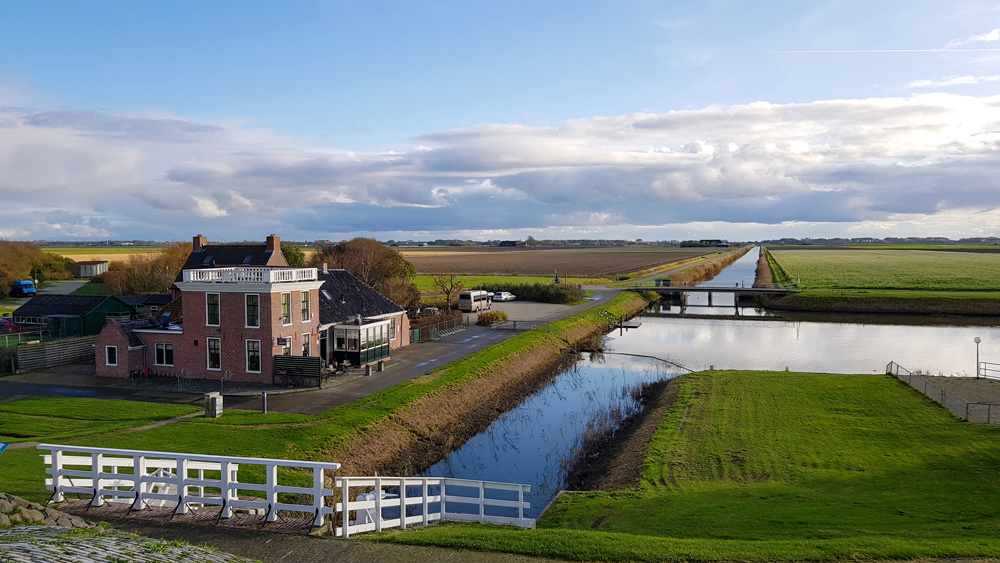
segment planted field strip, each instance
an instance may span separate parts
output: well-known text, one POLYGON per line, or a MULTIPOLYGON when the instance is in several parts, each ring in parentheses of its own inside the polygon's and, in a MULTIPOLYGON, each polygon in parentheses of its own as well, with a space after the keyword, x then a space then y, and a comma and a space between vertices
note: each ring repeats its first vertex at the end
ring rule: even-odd
POLYGON ((799 250, 769 249, 772 256, 794 283, 798 281, 803 289, 882 289, 915 290, 995 290, 1000 286, 1000 254, 973 252, 951 252, 920 250, 799 250))
POLYGON ((561 277, 565 276, 581 278, 604 277, 652 269, 699 256, 715 253, 717 249, 700 248, 658 247, 560 248, 493 248, 471 247, 452 250, 433 249, 429 250, 408 249, 401 251, 404 257, 414 265, 420 274, 440 274, 447 273, 489 275, 515 275, 551 277, 556 270, 561 277))

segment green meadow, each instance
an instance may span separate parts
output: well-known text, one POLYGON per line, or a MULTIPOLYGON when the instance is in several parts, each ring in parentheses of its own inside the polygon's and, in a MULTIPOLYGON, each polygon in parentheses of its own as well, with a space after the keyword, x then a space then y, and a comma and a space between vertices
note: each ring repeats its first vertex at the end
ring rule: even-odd
POLYGON ((534 531, 448 525, 377 536, 379 541, 497 550, 573 560, 651 561, 889 559, 935 557, 997 557, 1000 553, 1000 505, 992 501, 1000 496, 1000 428, 967 424, 890 376, 734 371, 712 371, 682 376, 677 403, 665 416, 648 447, 641 481, 628 491, 564 493, 554 501, 534 531))

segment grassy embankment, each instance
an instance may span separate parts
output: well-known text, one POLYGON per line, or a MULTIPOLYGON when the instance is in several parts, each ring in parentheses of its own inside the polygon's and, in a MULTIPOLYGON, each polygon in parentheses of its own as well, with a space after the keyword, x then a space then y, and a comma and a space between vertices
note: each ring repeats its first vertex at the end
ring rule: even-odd
MULTIPOLYGON (((645 307, 645 300, 633 294, 623 294, 607 303, 533 331, 525 332, 419 377, 316 416, 234 410, 217 419, 194 418, 151 429, 127 433, 87 432, 84 427, 76 437, 31 434, 29 425, 20 425, 21 431, 12 441, 58 440, 62 443, 117 448, 332 461, 343 463, 342 474, 370 474, 377 469, 381 475, 401 472, 436 459, 482 429, 498 414, 519 403, 526 391, 545 382, 547 368, 565 360, 564 347, 608 328, 608 319, 598 312, 604 310, 616 315, 631 315, 645 307)), ((43 466, 36 450, 30 449, 7 450, 0 458, 0 491, 40 502, 49 497, 44 488, 43 466)), ((104 402, 92 403, 79 399, 65 399, 65 405, 57 410, 63 418, 98 421, 104 402)), ((282 473, 282 482, 308 484, 309 477, 292 473, 282 473)), ((131 403, 132 408, 146 416, 157 411, 155 405, 131 403)), ((241 471, 241 478, 263 478, 263 475, 246 475, 241 471)), ((25 400, 3 404, 13 409, 25 400)))
POLYGON ((371 539, 404 543, 502 551, 573 560, 628 561, 708 561, 880 559, 1000 556, 1000 506, 987 500, 1000 496, 1000 428, 967 424, 889 376, 723 371, 681 375, 677 402, 662 420, 649 445, 641 482, 633 489, 618 493, 586 492, 564 494, 557 498, 534 530, 472 527, 454 524, 381 535, 371 539))
POLYGON ((796 283, 802 289, 800 293, 769 302, 767 306, 778 309, 818 311, 982 315, 1000 315, 1000 294, 996 281, 1000 275, 1000 254, 989 252, 884 249, 880 247, 860 249, 794 250, 785 249, 767 250, 775 283, 796 283))

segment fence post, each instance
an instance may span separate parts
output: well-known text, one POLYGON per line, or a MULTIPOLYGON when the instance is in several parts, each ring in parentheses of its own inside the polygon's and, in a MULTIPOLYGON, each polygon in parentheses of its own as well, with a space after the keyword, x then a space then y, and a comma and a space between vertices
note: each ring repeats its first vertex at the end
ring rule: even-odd
POLYGON ((90 504, 92 506, 98 507, 103 505, 103 499, 100 493, 102 486, 102 482, 100 475, 102 471, 103 459, 103 454, 99 453, 91 453, 92 472, 91 475, 92 483, 94 490, 94 495, 90 504))
POLYGON ((179 497, 179 503, 177 509, 177 514, 188 514, 188 508, 185 499, 188 493, 188 485, 187 484, 189 468, 189 459, 186 457, 180 457, 176 459, 176 476, 178 480, 177 484, 179 497))
POLYGON ((401 477, 399 491, 400 513, 401 529, 405 530, 407 526, 406 525, 406 482, 405 477, 401 477))
POLYGON ((422 504, 423 512, 423 525, 426 526, 429 524, 429 516, 428 512, 429 508, 428 498, 428 480, 425 476, 422 480, 423 506, 422 504))
POLYGON ((62 456, 61 450, 51 449, 52 471, 53 493, 53 502, 64 502, 65 498, 61 490, 62 456))
POLYGON ((381 479, 382 478, 376 477, 374 490, 375 496, 375 532, 382 532, 381 496, 382 498, 381 479))
MULTIPOLYGON (((313 467, 313 506, 316 512, 316 516, 312 526, 322 526, 325 518, 323 511, 324 505, 324 497, 323 493, 324 485, 324 469, 321 467, 313 467)), ((277 493, 275 491, 275 501, 277 497, 277 493)), ((275 480, 276 478, 276 468, 275 470, 275 480)))
POLYGON ((342 537, 348 538, 350 534, 350 527, 348 503, 349 503, 349 478, 343 476, 340 480, 342 491, 342 513, 341 517, 342 523, 342 537))
POLYGON ((266 482, 268 489, 266 493, 269 505, 266 517, 266 522, 273 522, 277 520, 277 510, 276 506, 278 501, 277 485, 277 464, 266 464, 266 482))
POLYGON ((484 522, 484 482, 480 481, 479 486, 479 522, 482 523, 484 522))

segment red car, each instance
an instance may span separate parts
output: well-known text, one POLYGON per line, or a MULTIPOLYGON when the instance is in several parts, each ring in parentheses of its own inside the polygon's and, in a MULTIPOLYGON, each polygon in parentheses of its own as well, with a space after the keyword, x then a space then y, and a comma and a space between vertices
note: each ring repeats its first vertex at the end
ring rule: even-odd
POLYGON ((20 331, 20 326, 14 323, 11 317, 0 317, 0 333, 15 332, 20 331))

